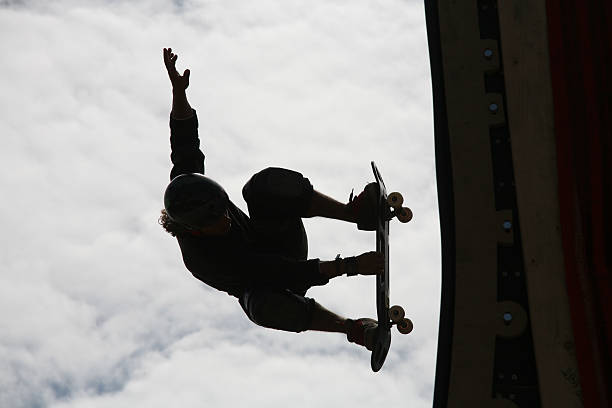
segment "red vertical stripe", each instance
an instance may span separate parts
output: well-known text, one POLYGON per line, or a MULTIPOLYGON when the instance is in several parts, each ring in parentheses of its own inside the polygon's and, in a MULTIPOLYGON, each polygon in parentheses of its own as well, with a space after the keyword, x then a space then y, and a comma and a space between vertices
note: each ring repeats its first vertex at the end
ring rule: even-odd
POLYGON ((566 0, 547 0, 550 59, 553 91, 558 160, 559 194, 566 275, 584 402, 587 407, 612 407, 611 391, 612 387, 612 281, 611 277, 612 241, 612 197, 611 108, 612 40, 608 23, 612 15, 612 6, 604 0, 577 2, 566 0))

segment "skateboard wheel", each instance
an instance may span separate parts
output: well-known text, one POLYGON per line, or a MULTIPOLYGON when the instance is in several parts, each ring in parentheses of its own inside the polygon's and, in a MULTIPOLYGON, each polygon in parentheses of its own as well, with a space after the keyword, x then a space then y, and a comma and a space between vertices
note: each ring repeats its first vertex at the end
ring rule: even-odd
POLYGON ((403 203, 404 200, 402 195, 401 194, 397 192, 392 192, 394 193, 389 194, 387 198, 387 201, 390 206, 394 208, 400 208, 403 203))
POLYGON ((413 217, 413 214, 410 208, 406 207, 403 207, 396 211, 396 213, 397 217, 400 222, 405 223, 409 222, 413 217))
POLYGON ((397 324, 397 328, 400 333, 405 334, 409 334, 413 329, 413 324, 411 320, 407 318, 404 318, 397 324))
POLYGON ((404 317, 405 316, 405 312, 403 308, 401 306, 395 305, 396 306, 392 306, 389 310, 389 317, 392 322, 396 323, 400 323, 404 317))

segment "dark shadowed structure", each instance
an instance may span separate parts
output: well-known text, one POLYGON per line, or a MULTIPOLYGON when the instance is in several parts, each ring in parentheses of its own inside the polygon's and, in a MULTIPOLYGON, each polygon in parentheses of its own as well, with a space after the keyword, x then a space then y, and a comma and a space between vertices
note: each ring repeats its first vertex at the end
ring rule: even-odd
POLYGON ((607 1, 574 2, 567 0, 479 0, 471 1, 425 0, 433 87, 437 176, 442 240, 442 300, 434 401, 434 407, 612 407, 612 122, 611 95, 612 5, 607 1))

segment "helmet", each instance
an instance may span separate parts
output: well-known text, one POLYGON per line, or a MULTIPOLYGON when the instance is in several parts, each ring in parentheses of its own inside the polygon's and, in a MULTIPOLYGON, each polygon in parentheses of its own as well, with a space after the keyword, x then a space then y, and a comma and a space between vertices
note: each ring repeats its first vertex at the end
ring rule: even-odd
POLYGON ((180 174, 172 180, 166 189, 164 196, 164 205, 167 213, 172 220, 190 229, 198 229, 212 224, 218 220, 224 213, 228 207, 229 199, 227 194, 221 185, 209 178, 199 173, 180 174))

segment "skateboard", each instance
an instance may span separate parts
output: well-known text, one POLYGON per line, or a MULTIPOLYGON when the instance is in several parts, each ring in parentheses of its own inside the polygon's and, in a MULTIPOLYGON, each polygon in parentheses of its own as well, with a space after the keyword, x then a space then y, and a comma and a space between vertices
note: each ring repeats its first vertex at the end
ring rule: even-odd
POLYGON ((405 315, 404 309, 400 306, 389 307, 389 221, 395 217, 402 223, 408 223, 412 218, 412 211, 406 207, 402 207, 403 201, 402 194, 395 192, 387 195, 385 184, 375 163, 372 160, 371 165, 378 186, 379 198, 378 210, 379 220, 376 231, 376 251, 384 254, 385 263, 384 274, 376 276, 376 301, 378 322, 377 337, 371 356, 371 367, 374 372, 379 371, 383 365, 390 347, 391 337, 391 327, 395 324, 400 333, 407 334, 413 330, 413 323, 405 315))

